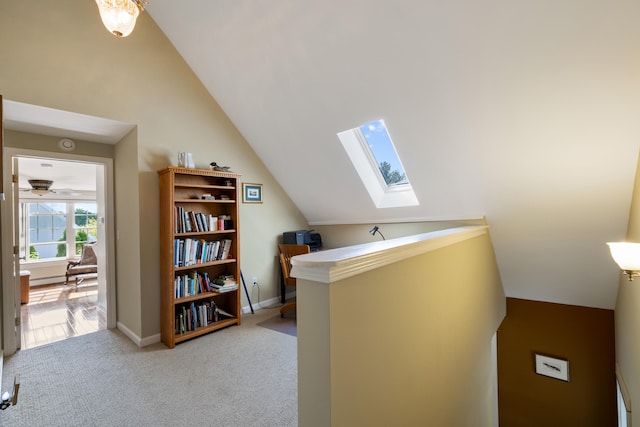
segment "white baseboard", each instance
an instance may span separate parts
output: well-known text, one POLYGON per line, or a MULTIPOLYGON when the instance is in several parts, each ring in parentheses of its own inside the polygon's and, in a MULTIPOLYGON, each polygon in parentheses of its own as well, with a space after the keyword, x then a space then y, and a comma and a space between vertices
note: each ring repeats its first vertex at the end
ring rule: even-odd
MULTIPOLYGON (((281 301, 279 296, 257 302, 252 302, 252 304, 254 311, 264 308, 272 308, 277 307, 282 305, 281 301)), ((242 313, 244 314, 251 313, 251 309, 249 305, 247 305, 242 307, 242 313)), ((295 298, 295 292, 285 294, 287 298, 295 298)))
POLYGON ((149 337, 141 338, 136 334, 120 322, 117 322, 117 329, 119 330, 135 343, 139 348, 143 347, 160 342, 160 334, 156 334, 149 337))
POLYGON ((141 338, 134 333, 128 328, 123 324, 121 322, 117 322, 116 327, 116 328, 124 334, 131 340, 139 347, 141 347, 140 343, 142 342, 141 338))
POLYGON ((161 342, 161 334, 159 333, 148 337, 146 337, 141 340, 140 347, 144 347, 161 342))
MULTIPOLYGON (((161 335, 157 334, 143 338, 140 337, 120 322, 117 322, 117 328, 140 348, 148 346, 157 343, 161 341, 161 335)), ((280 305, 280 297, 275 297, 267 300, 264 300, 257 303, 252 303, 254 312, 263 308, 269 308, 280 305)), ((243 314, 251 314, 251 307, 247 305, 241 308, 243 314)), ((287 294, 287 297, 295 296, 295 292, 291 294, 287 294)))

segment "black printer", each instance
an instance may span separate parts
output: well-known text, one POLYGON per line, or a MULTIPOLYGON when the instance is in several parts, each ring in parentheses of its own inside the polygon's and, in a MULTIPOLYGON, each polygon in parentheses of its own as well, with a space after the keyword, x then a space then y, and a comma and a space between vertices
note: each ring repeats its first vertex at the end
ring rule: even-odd
POLYGON ((319 251, 322 247, 322 242, 320 234, 312 230, 299 230, 295 231, 289 231, 283 233, 283 244, 308 245, 311 251, 319 251))

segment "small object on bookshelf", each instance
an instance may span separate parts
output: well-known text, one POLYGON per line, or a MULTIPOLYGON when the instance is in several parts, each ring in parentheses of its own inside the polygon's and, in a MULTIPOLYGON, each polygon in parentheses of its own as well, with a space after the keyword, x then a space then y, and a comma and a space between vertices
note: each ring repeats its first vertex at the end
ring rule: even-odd
POLYGON ((195 168, 195 164, 194 162, 192 153, 188 152, 179 152, 178 157, 178 165, 179 167, 190 168, 195 168))
POLYGON ((219 165, 215 162, 211 162, 210 165, 210 169, 216 171, 229 172, 230 166, 221 166, 219 165))
POLYGON ((236 278, 240 276, 240 256, 238 227, 239 215, 239 174, 219 171, 173 167, 169 167, 159 171, 160 185, 160 261, 161 339, 170 349, 181 342, 233 325, 239 325, 241 321, 240 294, 236 278), (227 181, 231 181, 232 185, 227 185, 227 181))

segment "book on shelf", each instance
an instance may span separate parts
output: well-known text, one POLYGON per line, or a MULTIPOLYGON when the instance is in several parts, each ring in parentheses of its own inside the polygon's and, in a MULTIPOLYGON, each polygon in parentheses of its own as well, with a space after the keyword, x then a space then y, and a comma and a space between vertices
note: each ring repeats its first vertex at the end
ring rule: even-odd
POLYGON ((205 301, 203 302, 194 302, 180 306, 176 309, 175 318, 175 333, 179 335, 191 331, 195 331, 201 328, 206 327, 220 320, 234 317, 228 313, 218 308, 214 301, 205 301))
POLYGON ((219 218, 210 214, 206 214, 201 212, 187 211, 181 206, 174 206, 174 231, 176 234, 194 232, 203 232, 216 231, 218 228, 218 224, 219 218))
POLYGON ((177 275, 174 280, 174 298, 178 299, 205 293, 211 292, 215 290, 206 272, 195 272, 195 271, 188 274, 177 275))
POLYGON ((201 239, 186 238, 188 239, 174 239, 174 267, 183 267, 201 264, 219 260, 227 260, 231 255, 232 240, 228 239, 209 241, 201 239))

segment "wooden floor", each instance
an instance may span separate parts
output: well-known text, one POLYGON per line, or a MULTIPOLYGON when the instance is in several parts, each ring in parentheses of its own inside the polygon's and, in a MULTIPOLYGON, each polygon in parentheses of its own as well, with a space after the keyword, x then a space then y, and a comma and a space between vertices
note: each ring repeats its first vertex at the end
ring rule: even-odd
POLYGON ((69 338, 106 329, 106 313, 97 307, 98 290, 96 279, 86 279, 76 290, 71 286, 60 284, 32 287, 29 296, 29 303, 21 305, 22 341, 22 350, 69 338))

